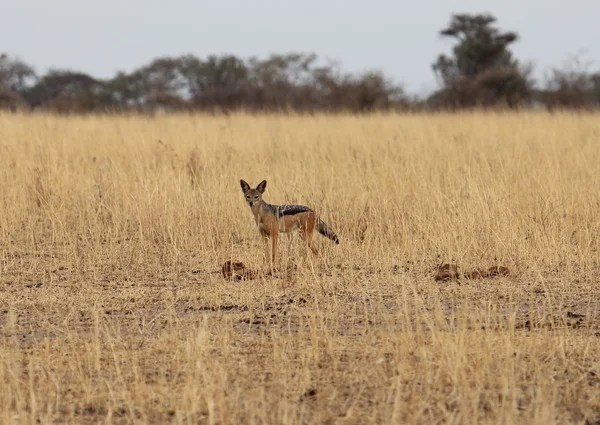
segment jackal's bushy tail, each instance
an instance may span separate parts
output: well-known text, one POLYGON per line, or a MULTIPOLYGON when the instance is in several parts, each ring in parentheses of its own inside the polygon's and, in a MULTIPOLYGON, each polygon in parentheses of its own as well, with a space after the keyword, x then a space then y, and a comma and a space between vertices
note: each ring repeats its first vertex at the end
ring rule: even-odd
POLYGON ((318 228, 318 232, 322 235, 330 239, 336 243, 337 244, 339 244, 339 240, 336 234, 328 227, 326 223, 319 219, 318 228))

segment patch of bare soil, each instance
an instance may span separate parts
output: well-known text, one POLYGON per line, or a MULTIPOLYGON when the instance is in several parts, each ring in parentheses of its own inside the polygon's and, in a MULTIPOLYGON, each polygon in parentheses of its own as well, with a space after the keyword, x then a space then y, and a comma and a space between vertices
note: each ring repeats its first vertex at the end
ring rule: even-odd
POLYGON ((243 262, 228 260, 221 266, 221 273, 224 279, 240 281, 245 280, 255 280, 255 279, 272 277, 276 278, 289 277, 297 268, 294 264, 290 264, 285 270, 273 269, 269 269, 264 271, 252 269, 245 266, 243 262))
POLYGON ((508 268, 504 266, 494 266, 487 268, 477 268, 460 273, 458 265, 446 263, 445 264, 441 264, 436 267, 434 278, 437 281, 442 281, 457 280, 462 278, 471 280, 478 279, 492 278, 500 276, 509 276, 510 272, 508 268))

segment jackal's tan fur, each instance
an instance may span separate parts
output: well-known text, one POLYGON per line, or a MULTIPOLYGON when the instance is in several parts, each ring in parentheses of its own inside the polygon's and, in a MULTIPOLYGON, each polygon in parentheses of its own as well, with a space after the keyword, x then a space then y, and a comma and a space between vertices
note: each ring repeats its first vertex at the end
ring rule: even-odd
POLYGON ((268 250, 267 239, 270 238, 272 243, 272 250, 271 259, 274 264, 276 257, 278 233, 287 233, 298 230, 302 239, 316 256, 318 251, 312 238, 315 229, 324 236, 339 244, 339 240, 337 236, 317 215, 312 209, 302 205, 273 205, 263 201, 262 196, 265 191, 267 183, 265 179, 253 190, 245 180, 240 180, 240 184, 246 200, 252 212, 266 248, 268 257, 268 250))

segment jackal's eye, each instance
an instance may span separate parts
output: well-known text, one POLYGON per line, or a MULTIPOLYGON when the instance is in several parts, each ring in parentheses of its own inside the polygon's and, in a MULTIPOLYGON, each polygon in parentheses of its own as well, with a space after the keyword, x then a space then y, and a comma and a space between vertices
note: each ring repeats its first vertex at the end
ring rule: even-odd
POLYGON ((255 196, 254 199, 255 201, 258 200, 258 196, 255 196))
POLYGON ((249 201, 250 197, 249 195, 248 195, 246 195, 246 199, 248 199, 249 201))

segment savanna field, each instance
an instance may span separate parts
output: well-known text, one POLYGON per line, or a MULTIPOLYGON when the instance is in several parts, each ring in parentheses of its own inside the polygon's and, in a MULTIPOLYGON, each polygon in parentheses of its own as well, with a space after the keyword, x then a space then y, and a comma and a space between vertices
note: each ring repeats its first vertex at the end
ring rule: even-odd
POLYGON ((526 112, 433 115, 309 116, 266 115, 119 117, 59 117, 48 115, 0 115, 0 424, 600 424, 600 116, 590 114, 526 112), (307 253, 297 234, 279 236, 277 270, 268 273, 260 236, 240 188, 240 178, 255 186, 263 179, 268 181, 264 199, 272 204, 295 203, 313 207, 340 238, 339 246, 316 234, 320 258, 307 253), (254 275, 242 280, 222 275, 222 264, 229 260, 243 263, 254 275))

